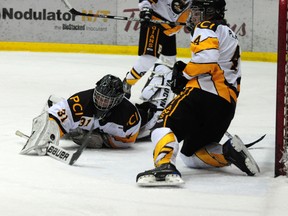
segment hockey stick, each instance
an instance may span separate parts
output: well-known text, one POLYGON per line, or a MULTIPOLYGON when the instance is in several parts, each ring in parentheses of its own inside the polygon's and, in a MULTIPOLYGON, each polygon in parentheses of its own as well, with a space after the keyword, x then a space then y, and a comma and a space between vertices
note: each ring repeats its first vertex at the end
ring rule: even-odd
MULTIPOLYGON (((83 151, 87 146, 88 142, 88 139, 92 132, 92 129, 91 129, 86 136, 86 138, 84 141, 77 150, 73 153, 70 152, 54 144, 50 143, 48 144, 47 149, 47 155, 55 159, 65 163, 69 165, 74 165, 75 163, 81 155, 83 151)), ((23 138, 27 139, 31 138, 29 136, 18 130, 14 133, 18 136, 23 138)))
MULTIPOLYGON (((61 0, 69 10, 70 13, 76 16, 84 16, 100 18, 110 19, 128 21, 139 21, 139 22, 143 21, 142 19, 138 18, 130 18, 123 16, 117 16, 101 14, 97 14, 83 13, 79 11, 72 7, 68 0, 61 0)), ((182 25, 185 26, 186 24, 187 23, 177 22, 173 22, 161 20, 151 20, 149 21, 155 24, 166 24, 174 26, 178 25, 182 25)))
MULTIPOLYGON (((244 144, 247 148, 248 148, 259 142, 264 139, 264 137, 267 135, 265 134, 256 140, 250 143, 244 144)), ((226 130, 225 135, 230 139, 232 139, 234 137, 227 131, 226 130)))

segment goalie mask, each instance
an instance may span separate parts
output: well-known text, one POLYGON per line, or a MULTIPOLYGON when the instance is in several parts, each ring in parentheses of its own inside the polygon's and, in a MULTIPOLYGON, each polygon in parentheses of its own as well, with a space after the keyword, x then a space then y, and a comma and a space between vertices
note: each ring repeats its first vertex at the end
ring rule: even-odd
POLYGON ((105 75, 102 79, 97 82, 94 91, 93 96, 93 100, 94 104, 97 109, 97 112, 96 117, 99 118, 103 118, 108 111, 112 108, 119 104, 123 99, 124 95, 122 82, 119 78, 112 75, 105 75))
POLYGON ((191 8, 192 12, 190 20, 189 19, 190 24, 194 25, 205 20, 223 20, 225 15, 225 8, 226 4, 225 0, 193 0, 191 8))

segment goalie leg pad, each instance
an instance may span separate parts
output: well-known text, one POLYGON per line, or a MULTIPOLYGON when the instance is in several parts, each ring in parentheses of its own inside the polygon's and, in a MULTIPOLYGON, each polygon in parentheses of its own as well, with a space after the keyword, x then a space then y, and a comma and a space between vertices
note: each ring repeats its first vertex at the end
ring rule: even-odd
POLYGON ((169 98, 170 94, 174 95, 173 94, 170 89, 171 89, 171 85, 172 69, 168 67, 165 65, 159 64, 155 64, 154 69, 151 74, 142 90, 140 98, 144 101, 155 101, 154 103, 165 98, 169 98))
POLYGON ((49 120, 47 111, 42 113, 42 114, 37 117, 33 119, 32 128, 32 132, 29 139, 27 141, 25 145, 21 151, 20 154, 27 154, 32 151, 34 150, 39 155, 45 155, 47 151, 47 147, 49 143, 52 143, 57 145, 59 144, 60 134, 59 127, 57 123, 53 120, 49 120))
POLYGON ((142 88, 142 93, 140 98, 145 101, 160 100, 157 98, 168 98, 170 92, 166 90, 168 89, 171 93, 170 87, 171 88, 172 69, 174 64, 176 60, 176 56, 165 56, 161 54, 159 58, 155 63, 151 74, 143 89, 142 88), (168 94, 165 97, 164 94, 168 94), (163 91, 161 92, 157 93, 159 92, 157 91, 163 91))
POLYGON ((168 104, 174 97, 174 93, 171 90, 171 85, 172 69, 165 64, 159 64, 155 64, 154 70, 148 80, 142 91, 140 98, 145 102, 143 103, 148 103, 155 108, 149 110, 149 118, 141 127, 140 132, 138 138, 145 138, 150 136, 151 131, 155 125, 161 113, 168 104), (153 111, 153 113, 150 112, 153 111))
POLYGON ((175 65, 176 60, 176 56, 167 56, 160 54, 159 58, 158 59, 158 60, 154 63, 159 64, 165 65, 171 68, 173 68, 174 63, 175 65))

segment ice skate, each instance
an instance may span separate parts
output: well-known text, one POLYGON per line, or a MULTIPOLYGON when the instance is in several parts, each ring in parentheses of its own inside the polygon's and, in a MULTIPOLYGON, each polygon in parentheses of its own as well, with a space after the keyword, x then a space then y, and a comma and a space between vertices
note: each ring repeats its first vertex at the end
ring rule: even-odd
POLYGON ((233 138, 228 140, 223 146, 223 153, 226 160, 231 163, 238 167, 241 171, 245 172, 246 174, 250 176, 254 176, 255 174, 260 172, 260 170, 256 162, 253 158, 251 154, 249 152, 247 148, 236 134, 233 138))
POLYGON ((169 163, 166 163, 154 169, 149 170, 138 174, 136 178, 136 181, 139 186, 175 186, 183 184, 184 182, 181 177, 180 173, 173 164, 169 163))

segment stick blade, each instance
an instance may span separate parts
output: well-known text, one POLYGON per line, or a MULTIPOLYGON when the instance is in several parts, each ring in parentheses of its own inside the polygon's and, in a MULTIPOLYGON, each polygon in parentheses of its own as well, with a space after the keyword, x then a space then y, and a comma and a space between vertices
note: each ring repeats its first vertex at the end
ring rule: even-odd
POLYGON ((66 150, 62 148, 57 145, 50 143, 47 148, 47 150, 46 154, 51 157, 66 164, 70 164, 71 158, 72 160, 73 153, 69 152, 66 150))

